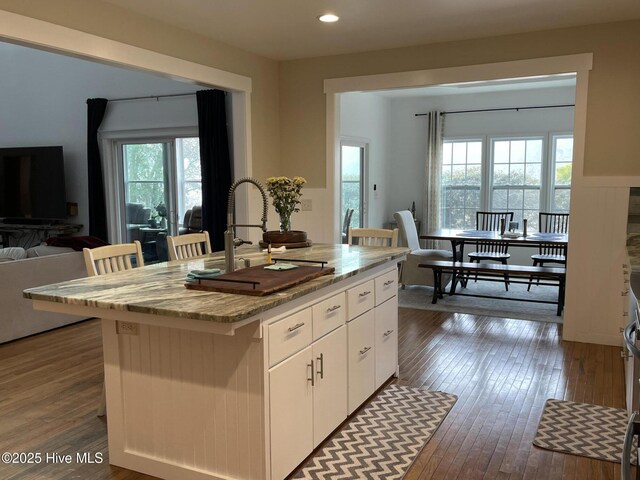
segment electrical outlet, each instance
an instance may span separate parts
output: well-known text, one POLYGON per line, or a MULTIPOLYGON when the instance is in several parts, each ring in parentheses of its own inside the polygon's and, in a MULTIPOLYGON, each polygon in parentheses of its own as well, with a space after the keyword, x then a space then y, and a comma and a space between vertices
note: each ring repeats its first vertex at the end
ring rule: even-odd
POLYGON ((116 327, 117 334, 138 335, 138 324, 134 323, 118 321, 117 320, 116 327))
POLYGON ((312 200, 310 199, 302 199, 301 202, 301 210, 304 211, 312 211, 312 200))

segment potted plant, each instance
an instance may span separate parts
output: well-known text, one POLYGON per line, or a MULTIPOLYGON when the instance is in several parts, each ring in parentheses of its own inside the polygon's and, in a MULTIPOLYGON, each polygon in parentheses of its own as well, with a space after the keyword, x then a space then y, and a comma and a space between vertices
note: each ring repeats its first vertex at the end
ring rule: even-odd
POLYGON ((303 178, 298 176, 291 178, 280 176, 278 177, 270 177, 265 180, 266 187, 272 199, 273 205, 280 218, 280 227, 279 231, 274 231, 266 232, 263 236, 264 241, 268 243, 297 243, 306 241, 306 232, 292 230, 291 225, 291 215, 299 211, 300 199, 302 195, 301 191, 303 186, 307 181, 303 178))

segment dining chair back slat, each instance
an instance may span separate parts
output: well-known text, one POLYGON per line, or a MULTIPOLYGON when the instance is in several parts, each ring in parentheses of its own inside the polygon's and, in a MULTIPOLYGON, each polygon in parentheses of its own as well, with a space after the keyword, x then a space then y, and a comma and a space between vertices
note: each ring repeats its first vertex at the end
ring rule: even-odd
POLYGON ((379 229, 357 228, 348 228, 348 245, 373 246, 382 246, 397 247, 398 243, 398 229, 379 229))
POLYGON ((201 257, 212 253, 209 234, 206 230, 200 233, 193 233, 177 236, 167 236, 167 241, 169 257, 170 260, 178 260, 201 257))
POLYGON ((84 247, 83 252, 88 276, 95 276, 113 273, 132 269, 134 266, 131 260, 132 255, 136 260, 136 266, 141 267, 144 263, 140 241, 135 240, 133 243, 127 244, 111 245, 89 249, 84 247))
MULTIPOLYGON (((542 233, 550 233, 567 234, 569 225, 569 213, 557 213, 539 212, 539 231, 542 233)), ((566 247, 552 244, 541 244, 539 248, 539 255, 562 256, 566 255, 566 247)))
MULTIPOLYGON (((513 221, 514 212, 492 212, 478 211, 476 214, 476 229, 486 231, 500 231, 502 220, 503 220, 508 229, 509 222, 513 221)), ((478 241, 476 244, 476 251, 494 254, 507 254, 508 248, 508 242, 486 242, 478 241)))

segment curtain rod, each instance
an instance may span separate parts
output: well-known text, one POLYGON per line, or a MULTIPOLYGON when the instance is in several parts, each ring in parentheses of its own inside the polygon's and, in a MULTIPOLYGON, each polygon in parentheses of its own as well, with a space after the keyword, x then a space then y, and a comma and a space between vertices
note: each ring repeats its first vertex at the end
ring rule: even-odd
POLYGON ((137 100, 152 99, 156 99, 157 101, 161 98, 180 97, 187 96, 191 96, 195 95, 195 92, 191 93, 173 94, 157 95, 147 96, 131 97, 111 99, 107 101, 111 102, 126 101, 137 100))
MULTIPOLYGON (((444 112, 440 112, 441 115, 457 114, 462 113, 492 112, 501 111, 515 111, 535 109, 558 108, 574 107, 576 104, 563 104, 561 105, 549 105, 537 106, 515 107, 497 108, 483 109, 467 110, 444 112)), ((415 115, 416 117, 421 116, 425 116, 429 113, 420 113, 415 115)))

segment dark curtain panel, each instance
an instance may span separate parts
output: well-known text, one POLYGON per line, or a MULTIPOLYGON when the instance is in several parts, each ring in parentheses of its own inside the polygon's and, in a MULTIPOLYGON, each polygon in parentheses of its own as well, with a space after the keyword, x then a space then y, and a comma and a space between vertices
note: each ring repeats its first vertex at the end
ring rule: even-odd
POLYGON ((88 186, 89 204, 89 232, 91 236, 95 236, 106 242, 108 238, 106 207, 102 166, 98 142, 98 130, 103 120, 108 102, 107 99, 101 98, 87 99, 88 112, 87 135, 88 186))
POLYGON ((209 232, 213 251, 220 251, 224 249, 224 238, 223 234, 226 228, 226 215, 228 191, 232 183, 232 172, 227 130, 227 122, 225 102, 225 92, 218 90, 204 90, 196 92, 198 115, 199 138, 202 180, 202 228, 209 232))

